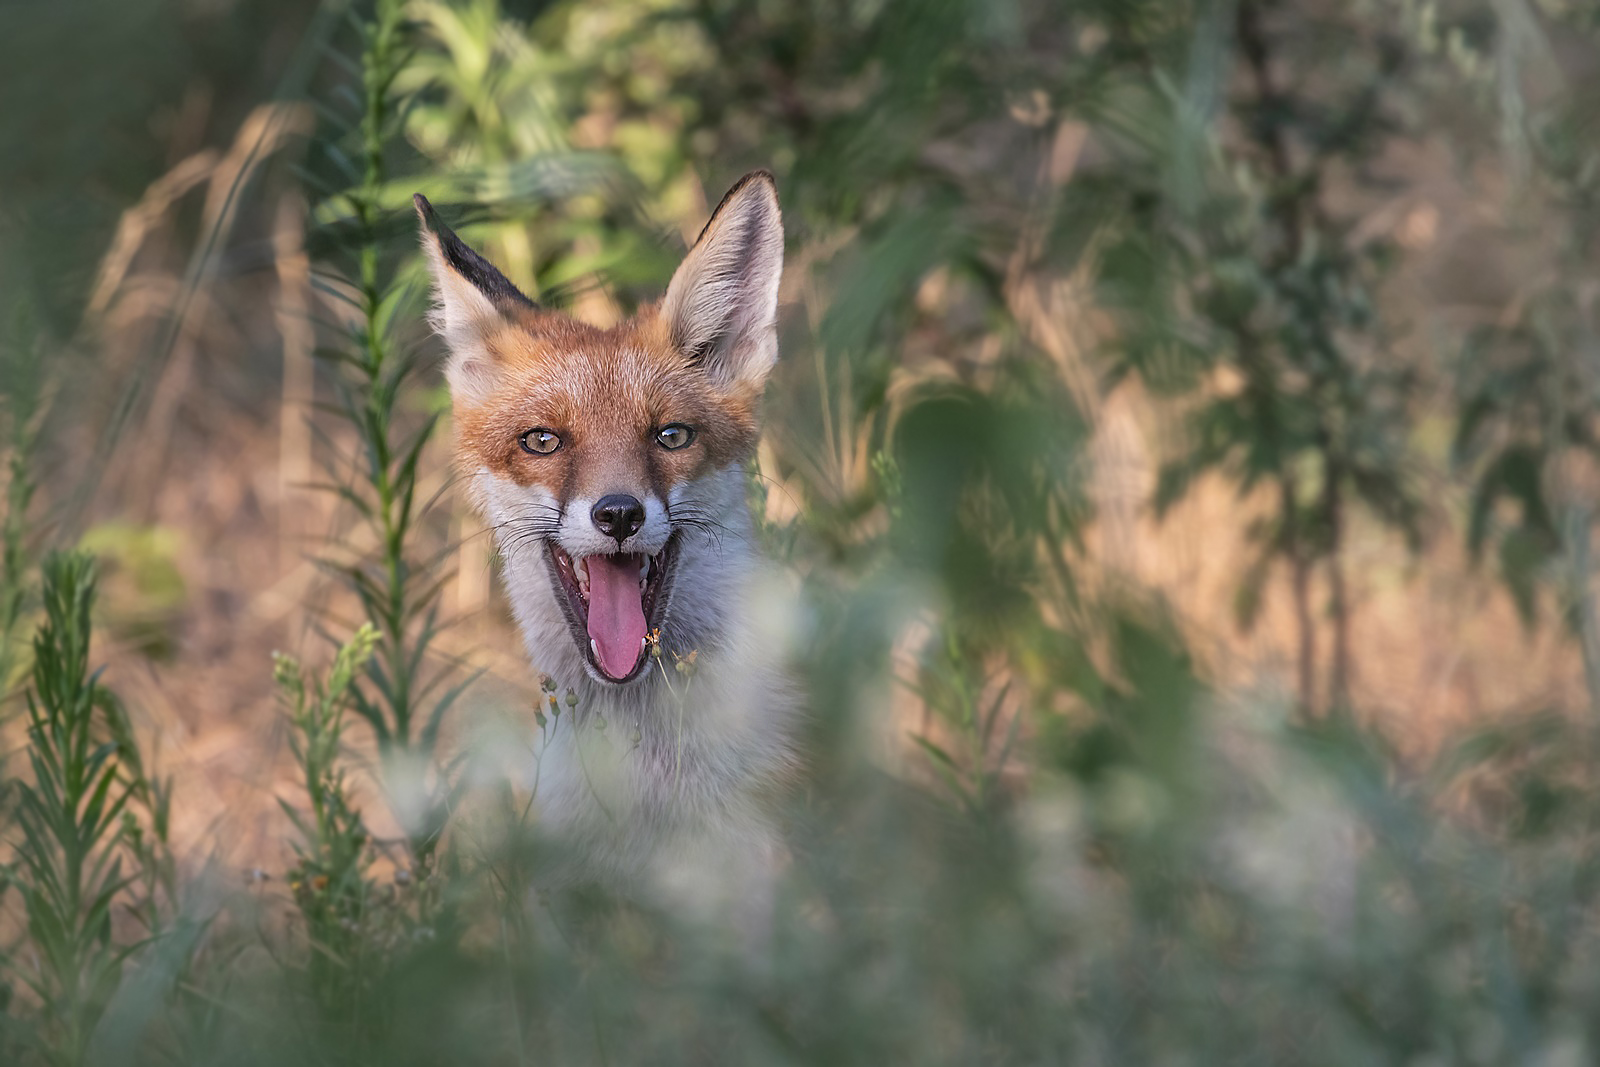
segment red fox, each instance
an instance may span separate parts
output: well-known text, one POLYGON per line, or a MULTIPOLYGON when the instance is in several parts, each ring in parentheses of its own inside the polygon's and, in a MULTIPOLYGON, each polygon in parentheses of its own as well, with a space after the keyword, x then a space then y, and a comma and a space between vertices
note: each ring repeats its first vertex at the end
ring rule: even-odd
POLYGON ((769 863, 775 840, 767 802, 795 769, 794 702, 775 653, 760 636, 759 565, 745 493, 745 464, 757 444, 762 390, 777 357, 776 312, 784 239, 774 178, 759 170, 740 180, 724 198, 674 275, 662 300, 611 329, 599 329, 533 303, 443 224, 422 195, 414 197, 435 286, 434 327, 446 343, 459 466, 473 504, 493 530, 511 603, 532 663, 576 697, 575 712, 558 717, 541 754, 536 798, 542 823, 565 838, 580 861, 580 877, 733 876, 729 862, 769 863), (692 678, 674 667, 692 661, 692 678))

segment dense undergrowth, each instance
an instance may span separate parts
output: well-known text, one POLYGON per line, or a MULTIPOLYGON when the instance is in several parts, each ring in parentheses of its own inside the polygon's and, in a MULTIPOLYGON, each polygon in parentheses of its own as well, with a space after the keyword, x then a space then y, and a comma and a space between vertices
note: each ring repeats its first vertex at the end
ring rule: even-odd
POLYGON ((322 656, 268 660, 296 769, 280 869, 239 871, 173 858, 169 830, 185 784, 158 775, 98 659, 95 560, 57 548, 107 543, 83 534, 80 483, 41 446, 129 449, 126 412, 90 428, 69 374, 113 338, 93 296, 40 295, 50 262, 31 257, 57 189, 14 165, 15 214, 0 216, 0 279, 23 278, 0 350, 8 478, 0 548, 0 684, 7 690, 0 898, 0 1062, 72 1064, 975 1063, 1584 1063, 1600 1048, 1596 758, 1600 649, 1589 562, 1595 512, 1594 248, 1600 137, 1581 103, 1600 58, 1593 16, 1560 4, 895 0, 874 3, 606 0, 514 10, 486 0, 379 2, 349 10, 301 4, 239 17, 304 25, 273 90, 213 72, 247 106, 308 100, 297 166, 259 177, 261 142, 212 186, 193 258, 152 347, 164 360, 211 278, 227 220, 286 190, 310 204, 295 240, 321 303, 305 312, 329 403, 311 412, 321 484, 344 518, 310 553, 331 587, 312 612, 322 656), (429 479, 443 408, 428 365, 408 197, 418 188, 539 300, 604 319, 654 297, 681 249, 660 220, 697 225, 709 196, 754 164, 777 170, 790 238, 783 363, 749 490, 769 552, 801 580, 793 669, 809 706, 806 779, 786 810, 787 856, 765 942, 595 890, 550 897, 533 888, 558 845, 538 834, 535 786, 503 757, 534 732, 573 728, 561 694, 542 687, 513 736, 471 729, 477 672, 443 647, 451 567, 473 548, 450 539, 448 478, 429 479), (1391 539, 1424 572, 1452 542, 1510 590, 1530 630, 1556 628, 1585 669, 1589 697, 1519 714, 1402 757, 1364 705, 1354 642, 1358 537, 1391 539), (1162 515, 1212 483, 1236 491, 1243 558, 1229 624, 1249 630, 1281 587, 1291 669, 1246 690, 1226 684, 1163 594, 1110 567, 1091 463, 1103 407, 1117 390, 1140 390, 1164 417, 1150 510, 1162 515), (1502 255, 1541 265, 1487 324, 1414 326, 1419 237, 1384 213, 1393 157, 1422 144, 1494 173, 1514 207, 1502 255))

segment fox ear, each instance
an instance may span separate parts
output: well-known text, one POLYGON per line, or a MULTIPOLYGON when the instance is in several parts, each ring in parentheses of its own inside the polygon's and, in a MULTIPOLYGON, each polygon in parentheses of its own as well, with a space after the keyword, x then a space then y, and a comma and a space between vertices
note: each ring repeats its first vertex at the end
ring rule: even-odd
POLYGON ((776 313, 784 243, 781 215, 773 176, 762 169, 745 176, 726 194, 669 284, 661 312, 676 347, 726 384, 760 389, 777 358, 776 313))
POLYGON ((446 376, 454 396, 474 402, 485 400, 497 382, 499 360, 490 343, 494 332, 520 311, 533 309, 537 306, 496 269, 439 220, 431 204, 419 193, 412 198, 421 224, 421 243, 432 273, 436 303, 430 321, 449 349, 446 376))

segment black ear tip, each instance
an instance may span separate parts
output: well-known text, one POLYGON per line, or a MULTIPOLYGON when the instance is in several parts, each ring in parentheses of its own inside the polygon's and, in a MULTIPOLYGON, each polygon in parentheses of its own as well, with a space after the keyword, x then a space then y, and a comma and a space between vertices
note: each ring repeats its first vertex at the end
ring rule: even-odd
POLYGON ((775 208, 778 200, 776 182, 773 172, 764 168, 760 168, 749 172, 739 179, 725 194, 711 214, 695 243, 699 243, 711 229, 718 215, 741 195, 746 188, 755 185, 765 186, 775 208))
POLYGON ((737 181, 727 194, 731 196, 748 185, 760 184, 765 185, 776 194, 776 180, 774 174, 766 168, 759 168, 749 172, 737 181))
POLYGON ((420 193, 415 193, 412 198, 414 206, 420 221, 430 229, 437 229, 437 219, 433 208, 429 201, 420 193))

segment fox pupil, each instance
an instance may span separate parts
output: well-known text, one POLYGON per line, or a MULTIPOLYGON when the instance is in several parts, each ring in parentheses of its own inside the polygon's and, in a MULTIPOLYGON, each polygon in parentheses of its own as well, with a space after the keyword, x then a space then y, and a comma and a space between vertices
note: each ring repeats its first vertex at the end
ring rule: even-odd
POLYGON ((657 435, 658 442, 667 450, 676 450, 687 446, 694 439, 695 431, 690 427, 680 424, 672 424, 660 430, 657 435))
POLYGON ((557 450, 561 443, 560 438, 555 434, 547 430, 539 429, 534 429, 523 434, 519 441, 524 451, 534 454, 548 454, 557 450))

